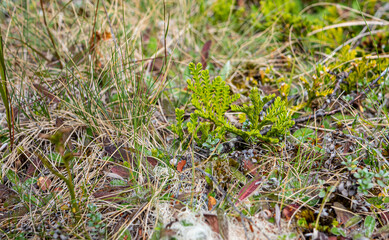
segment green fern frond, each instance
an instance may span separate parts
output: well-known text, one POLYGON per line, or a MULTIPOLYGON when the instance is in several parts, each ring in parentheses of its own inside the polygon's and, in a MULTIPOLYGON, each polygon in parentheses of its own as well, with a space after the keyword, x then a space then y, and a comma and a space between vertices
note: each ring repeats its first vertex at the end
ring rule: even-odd
POLYGON ((172 129, 173 133, 177 134, 179 138, 179 139, 183 140, 184 135, 183 128, 183 124, 185 111, 177 108, 175 109, 176 119, 177 123, 176 124, 172 124, 172 129))
MULTIPOLYGON (((295 123, 291 120, 291 116, 287 110, 286 102, 278 97, 275 100, 267 110, 262 119, 260 119, 264 106, 275 98, 274 94, 268 96, 262 97, 257 87, 252 89, 249 96, 251 103, 250 105, 245 104, 242 106, 232 104, 241 96, 237 94, 230 95, 230 88, 221 77, 217 77, 211 81, 208 70, 202 70, 202 65, 192 63, 188 65, 193 78, 188 80, 188 89, 193 92, 191 102, 195 109, 194 113, 191 114, 190 120, 187 125, 189 133, 193 135, 193 139, 200 145, 210 137, 224 140, 226 131, 242 137, 246 141, 256 141, 260 140, 274 143, 278 141, 278 137, 284 134, 295 123), (240 129, 230 123, 224 115, 230 109, 235 112, 240 112, 244 113, 249 122, 248 128, 240 129), (266 127, 271 129, 262 135, 261 132, 266 127), (210 121, 209 122, 199 121, 201 119, 210 121), (197 135, 200 130, 201 138, 197 135)), ((182 112, 177 112, 177 126, 172 127, 173 131, 179 132, 179 115, 182 112)))

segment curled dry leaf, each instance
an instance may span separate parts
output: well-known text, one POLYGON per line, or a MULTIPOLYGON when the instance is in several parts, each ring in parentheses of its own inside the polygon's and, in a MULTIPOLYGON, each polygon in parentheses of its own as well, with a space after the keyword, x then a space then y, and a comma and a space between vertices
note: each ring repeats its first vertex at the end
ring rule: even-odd
POLYGON ((343 224, 349 221, 354 215, 348 210, 340 203, 338 202, 334 202, 333 205, 334 211, 335 209, 336 217, 337 221, 341 224, 343 224))
POLYGON ((217 202, 215 198, 211 196, 208 196, 208 210, 211 211, 214 206, 215 206, 217 202))
POLYGON ((33 157, 31 161, 28 164, 26 175, 26 179, 31 178, 29 177, 33 177, 33 176, 37 170, 38 169, 42 166, 42 163, 40 159, 35 157, 33 157))
POLYGON ((123 195, 125 190, 129 188, 129 186, 108 186, 104 188, 97 191, 93 193, 93 196, 98 199, 114 202, 117 202, 122 200, 124 196, 123 195))
POLYGON ((212 41, 210 40, 208 40, 204 45, 201 51, 201 63, 204 69, 206 69, 208 59, 209 55, 209 51, 212 44, 212 41))
POLYGON ((129 177, 129 169, 126 168, 122 166, 121 166, 116 165, 111 168, 111 173, 112 173, 116 174, 123 178, 126 179, 129 177))
POLYGON ((388 225, 389 223, 389 212, 386 211, 384 212, 379 213, 379 215, 384 225, 388 225))
POLYGON ((147 156, 149 157, 146 157, 146 159, 148 162, 149 163, 154 167, 158 164, 158 160, 155 158, 151 156, 147 156))
POLYGON ((37 182, 38 187, 43 191, 45 191, 49 189, 51 184, 51 179, 48 177, 39 177, 38 181, 37 182))
POLYGON ((183 169, 186 164, 186 160, 180 160, 182 161, 178 162, 177 166, 177 170, 180 172, 182 172, 183 169))
POLYGON ((131 156, 131 152, 126 151, 123 147, 119 147, 118 149, 115 145, 112 145, 104 147, 104 150, 111 156, 115 159, 120 160, 127 161, 128 163, 132 163, 133 161, 132 157, 131 156))
POLYGON ((282 215, 288 220, 290 220, 296 211, 298 210, 300 206, 297 204, 291 204, 287 206, 282 210, 282 215))
POLYGON ((243 160, 243 166, 246 170, 247 168, 247 170, 249 174, 253 174, 255 176, 259 175, 258 174, 257 170, 256 170, 257 168, 256 167, 250 159, 246 159, 248 160, 243 160))
POLYGON ((205 219, 205 222, 211 227, 212 231, 219 234, 220 232, 219 227, 218 216, 214 214, 204 213, 203 215, 205 219))
POLYGON ((238 194, 238 200, 236 204, 240 204, 239 203, 247 198, 255 192, 258 188, 259 187, 262 180, 262 177, 257 176, 256 178, 247 184, 242 188, 238 194))

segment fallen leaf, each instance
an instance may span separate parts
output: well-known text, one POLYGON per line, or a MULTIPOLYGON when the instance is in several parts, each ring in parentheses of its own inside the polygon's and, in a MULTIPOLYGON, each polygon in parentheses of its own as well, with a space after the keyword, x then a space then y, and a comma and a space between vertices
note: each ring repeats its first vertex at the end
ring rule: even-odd
POLYGON ((155 58, 151 60, 150 60, 148 64, 146 64, 146 68, 153 72, 159 72, 163 69, 164 65, 164 59, 161 57, 157 57, 155 58))
POLYGON ((342 204, 338 202, 334 202, 333 204, 333 208, 336 214, 336 218, 337 220, 340 224, 344 224, 350 220, 354 215, 347 210, 342 204))
POLYGON ((379 213, 379 215, 381 218, 381 219, 384 224, 385 225, 389 224, 389 212, 386 211, 384 212, 379 213))
POLYGON ((17 196, 17 193, 13 190, 9 188, 5 185, 4 184, 0 184, 0 202, 4 202, 12 196, 14 195, 17 196))
POLYGON ((59 103, 60 101, 58 97, 57 97, 53 94, 48 91, 50 90, 46 90, 48 89, 38 84, 33 84, 33 85, 38 91, 39 92, 48 98, 53 102, 55 103, 59 103))
POLYGON ((182 161, 178 162, 177 166, 177 170, 180 172, 182 172, 183 169, 186 164, 186 160, 180 160, 182 161))
POLYGON ((93 195, 95 198, 113 202, 117 202, 122 200, 124 196, 123 195, 124 192, 122 191, 127 189, 131 186, 107 186, 109 187, 105 187, 93 193, 93 195))
POLYGON ((218 216, 214 214, 204 213, 203 215, 205 219, 205 222, 211 227, 212 231, 219 234, 220 233, 219 230, 218 216))
POLYGON ((147 156, 149 157, 146 157, 146 160, 154 167, 158 164, 158 160, 155 158, 151 156, 147 156))
POLYGON ((39 186, 42 191, 45 191, 49 189, 51 184, 51 179, 48 177, 39 177, 38 181, 37 182, 38 188, 39 186))
POLYGON ((64 122, 63 118, 57 117, 56 119, 55 126, 56 128, 60 128, 64 123, 64 122))
POLYGON ((243 160, 243 167, 248 170, 248 174, 253 174, 255 176, 259 175, 258 174, 257 169, 256 171, 257 167, 252 163, 252 161, 248 159, 247 160, 243 160))
POLYGON ((125 179, 129 178, 129 169, 122 166, 121 166, 116 165, 112 167, 110 171, 112 171, 110 172, 116 174, 125 179))
POLYGON ((219 228, 219 232, 222 237, 224 240, 228 240, 229 239, 228 234, 229 236, 229 227, 228 222, 229 222, 224 211, 220 208, 218 208, 216 209, 217 215, 219 228))
POLYGON ((42 163, 40 159, 35 156, 31 156, 31 154, 26 151, 24 153, 31 159, 33 159, 28 162, 27 167, 26 176, 25 180, 26 180, 31 177, 33 177, 35 173, 42 165, 42 163))
POLYGON ((123 147, 119 147, 118 149, 115 145, 111 145, 109 146, 105 146, 104 149, 110 156, 118 160, 128 161, 126 162, 131 163, 133 162, 133 160, 131 156, 131 152, 129 152, 123 149, 123 147))
POLYGON ((212 44, 212 42, 213 41, 209 40, 203 45, 203 47, 201 51, 201 63, 203 67, 203 69, 206 69, 208 59, 209 55, 209 51, 212 44))
POLYGON ((249 197, 249 196, 255 192, 260 185, 261 181, 262 181, 262 177, 257 176, 254 180, 251 181, 242 188, 238 194, 238 202, 235 204, 237 204, 242 201, 249 197))
POLYGON ((287 219, 285 220, 290 220, 294 214, 299 208, 300 206, 297 204, 291 204, 287 206, 282 210, 282 212, 283 216, 287 219))
POLYGON ((211 196, 208 196, 208 210, 211 211, 214 206, 215 206, 217 202, 215 198, 211 196))

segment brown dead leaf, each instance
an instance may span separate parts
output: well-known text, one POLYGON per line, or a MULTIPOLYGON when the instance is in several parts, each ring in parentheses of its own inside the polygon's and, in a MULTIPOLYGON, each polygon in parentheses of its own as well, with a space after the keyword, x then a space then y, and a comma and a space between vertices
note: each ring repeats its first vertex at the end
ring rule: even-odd
POLYGON ((248 174, 254 174, 252 175, 256 176, 258 175, 257 168, 252 162, 250 159, 245 159, 247 160, 243 160, 243 166, 247 171, 248 169, 248 174))
POLYGON ((101 32, 97 31, 93 35, 89 42, 90 50, 91 51, 95 51, 97 46, 100 42, 100 41, 104 41, 112 39, 112 36, 110 32, 108 31, 103 32, 105 33, 99 33, 101 32))
POLYGON ((160 237, 164 239, 167 238, 165 239, 170 239, 176 235, 177 233, 177 231, 173 229, 162 228, 164 229, 161 230, 160 237))
POLYGON ((107 186, 93 193, 93 196, 98 199, 114 202, 118 202, 121 201, 124 196, 123 195, 123 191, 129 188, 131 186, 107 186))
POLYGON ((177 165, 177 170, 180 172, 182 172, 183 169, 186 164, 186 160, 181 160, 177 165))
POLYGON ((37 182, 38 187, 43 191, 45 191, 49 189, 51 184, 51 179, 48 177, 39 177, 38 181, 37 182))
POLYGON ((55 126, 56 128, 60 128, 64 123, 64 119, 59 117, 56 118, 55 126))
POLYGON ((150 71, 155 72, 160 72, 164 66, 164 59, 161 57, 157 57, 153 59, 149 61, 149 62, 146 66, 147 69, 150 69, 150 71))
POLYGON ((285 220, 290 220, 294 214, 299 208, 300 206, 297 204, 291 204, 287 206, 282 210, 282 215, 287 219, 285 220))
POLYGON ((122 166, 121 166, 116 165, 111 168, 111 172, 120 176, 123 178, 128 179, 129 177, 129 169, 122 166))
POLYGON ((256 178, 247 184, 242 188, 238 194, 238 199, 237 204, 241 202, 247 198, 257 190, 260 185, 261 181, 262 181, 262 177, 261 176, 257 176, 256 178))
POLYGON ((4 202, 12 195, 17 195, 17 193, 13 191, 13 190, 9 188, 5 185, 4 184, 0 184, 0 202, 4 202))
POLYGON ((219 231, 220 234, 224 240, 228 240, 229 238, 229 229, 228 220, 224 211, 220 208, 216 209, 218 221, 219 231))
POLYGON ((158 160, 155 158, 151 156, 147 156, 149 157, 146 157, 147 162, 149 163, 154 167, 158 164, 158 160))
POLYGON ((212 41, 210 40, 208 40, 204 45, 201 51, 201 63, 203 67, 203 69, 206 69, 208 59, 209 55, 209 51, 212 44, 212 41))
POLYGON ((204 213, 203 215, 205 219, 205 222, 211 227, 212 231, 218 234, 220 233, 219 229, 218 216, 215 214, 204 213))
POLYGON ((213 197, 212 196, 208 196, 208 209, 210 212, 217 203, 216 199, 213 197))
POLYGON ((150 39, 151 28, 149 26, 144 32, 143 30, 142 37, 142 42, 146 47, 150 39))
POLYGON ((132 156, 131 158, 132 153, 127 151, 122 147, 117 148, 115 145, 111 145, 109 146, 104 147, 104 150, 111 156, 115 159, 120 160, 127 161, 128 163, 132 163, 133 161, 132 156))
POLYGON ((45 97, 49 98, 52 102, 57 103, 61 102, 60 101, 60 99, 54 95, 55 94, 50 93, 48 89, 38 84, 33 84, 33 85, 38 91, 39 92, 45 96, 45 97))
POLYGON ((389 223, 389 212, 386 211, 384 212, 379 213, 379 215, 384 225, 388 225, 389 223))
POLYGON ((354 215, 347 210, 342 204, 338 202, 334 202, 333 205, 333 209, 335 210, 336 216, 337 221, 341 224, 342 224, 346 223, 349 219, 353 217, 354 215))
POLYGON ((33 177, 33 176, 38 169, 42 166, 42 163, 40 159, 35 157, 33 157, 31 161, 29 161, 26 173, 26 179, 31 178, 29 177, 33 177))

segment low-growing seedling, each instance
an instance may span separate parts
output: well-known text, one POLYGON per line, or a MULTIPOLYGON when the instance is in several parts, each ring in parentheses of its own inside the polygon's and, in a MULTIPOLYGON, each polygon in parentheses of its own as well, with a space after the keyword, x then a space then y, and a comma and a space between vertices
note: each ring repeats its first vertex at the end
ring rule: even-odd
POLYGON ((60 160, 65 166, 67 173, 67 177, 55 169, 49 161, 45 156, 38 155, 38 156, 46 168, 52 173, 59 178, 65 182, 70 194, 71 211, 77 224, 81 219, 81 215, 78 200, 76 199, 75 188, 73 181, 72 172, 72 161, 74 157, 72 152, 65 152, 65 148, 62 136, 63 136, 63 133, 60 131, 51 136, 44 136, 51 141, 51 143, 55 145, 55 149, 61 156, 62 160, 60 160))

